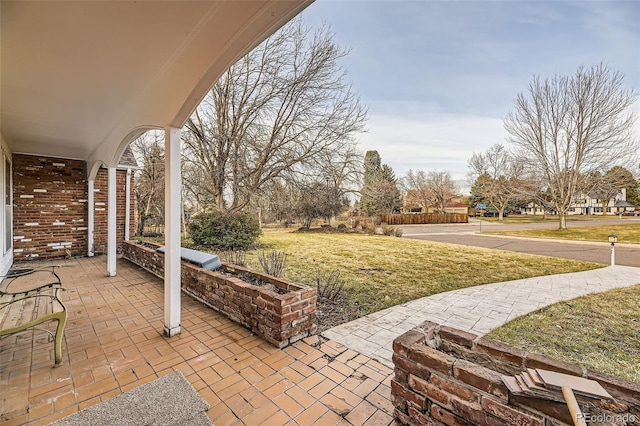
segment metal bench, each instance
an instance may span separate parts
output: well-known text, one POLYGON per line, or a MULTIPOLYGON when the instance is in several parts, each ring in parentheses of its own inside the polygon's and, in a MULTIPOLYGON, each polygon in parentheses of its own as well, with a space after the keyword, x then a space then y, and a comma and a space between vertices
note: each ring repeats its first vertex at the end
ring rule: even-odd
POLYGON ((32 328, 49 333, 54 339, 55 367, 60 366, 62 362, 62 340, 67 318, 67 311, 59 296, 61 291, 65 290, 61 285, 59 277, 53 269, 46 269, 24 270, 7 274, 3 287, 0 291, 0 338, 26 331, 32 328), (37 326, 49 321, 58 321, 55 334, 49 330, 37 326), (11 284, 20 284, 13 287, 9 293, 8 289, 11 284), (27 277, 20 282, 16 279, 21 277, 27 277))
MULTIPOLYGON (((186 248, 181 248, 181 259, 199 266, 206 269, 213 270, 220 268, 221 264, 219 256, 212 254, 186 248)), ((158 248, 156 252, 165 253, 165 246, 158 248)))
POLYGON ((57 265, 50 265, 50 266, 38 268, 12 268, 6 275, 0 287, 0 295, 6 294, 23 293, 34 293, 45 289, 62 285, 61 280, 55 270, 61 266, 57 265))

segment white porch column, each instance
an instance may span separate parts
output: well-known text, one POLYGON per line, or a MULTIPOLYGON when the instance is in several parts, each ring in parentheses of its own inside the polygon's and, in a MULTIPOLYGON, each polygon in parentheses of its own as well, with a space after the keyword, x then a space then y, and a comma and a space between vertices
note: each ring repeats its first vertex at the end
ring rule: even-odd
POLYGON ((125 229, 124 240, 127 241, 130 239, 130 206, 131 176, 131 169, 128 168, 126 172, 126 177, 125 200, 125 229))
POLYGON ((181 129, 168 127, 165 130, 165 260, 164 283, 164 332, 166 336, 170 337, 180 333, 181 311, 181 292, 180 221, 181 191, 180 148, 181 129))
POLYGON ((117 209, 116 200, 117 191, 116 184, 116 167, 109 167, 108 170, 108 236, 107 244, 108 242, 107 251, 107 276, 116 276, 116 223, 117 225, 116 216, 117 209))
POLYGON ((90 257, 94 256, 94 201, 95 203, 94 194, 95 194, 94 187, 95 180, 88 180, 88 220, 87 224, 88 240, 88 250, 87 255, 90 257))

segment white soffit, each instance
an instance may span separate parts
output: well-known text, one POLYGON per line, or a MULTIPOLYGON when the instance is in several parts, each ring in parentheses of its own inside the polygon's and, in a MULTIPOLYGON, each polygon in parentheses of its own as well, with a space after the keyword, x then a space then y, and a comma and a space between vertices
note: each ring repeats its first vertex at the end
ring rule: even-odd
POLYGON ((11 149, 16 152, 85 159, 91 163, 100 162, 115 166, 127 143, 147 128, 181 127, 211 86, 231 64, 311 3, 306 0, 221 1, 4 1, 0 3, 1 28, 0 86, 0 131, 11 149))

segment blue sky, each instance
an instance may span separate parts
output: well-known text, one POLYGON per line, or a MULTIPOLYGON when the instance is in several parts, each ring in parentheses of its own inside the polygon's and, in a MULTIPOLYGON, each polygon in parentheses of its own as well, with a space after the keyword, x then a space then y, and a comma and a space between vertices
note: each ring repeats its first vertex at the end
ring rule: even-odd
MULTIPOLYGON (((301 14, 306 24, 315 27, 324 22, 329 25, 338 44, 352 50, 341 63, 348 73, 347 78, 369 109, 368 132, 359 136, 359 146, 362 151, 377 149, 384 163, 391 165, 400 178, 408 169, 450 171, 463 190, 469 190, 466 180, 467 162, 473 151, 482 152, 495 143, 506 143, 502 122, 512 107, 517 94, 525 90, 533 75, 573 74, 579 65, 588 66, 602 62, 624 73, 626 85, 640 92, 640 1, 487 1, 317 0, 301 14)), ((640 113, 640 102, 636 102, 636 114, 640 113)), ((636 133, 640 138, 640 123, 636 133)))

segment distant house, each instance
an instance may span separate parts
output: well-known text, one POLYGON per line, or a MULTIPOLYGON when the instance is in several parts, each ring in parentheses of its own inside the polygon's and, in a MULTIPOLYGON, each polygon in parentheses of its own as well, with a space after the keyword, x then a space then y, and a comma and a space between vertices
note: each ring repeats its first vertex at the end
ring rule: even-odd
MULTIPOLYGON (((606 200, 597 197, 597 195, 592 193, 584 194, 580 194, 575 197, 573 203, 569 206, 568 215, 593 215, 614 214, 619 214, 626 211, 633 211, 636 206, 626 201, 626 189, 623 188, 613 199, 606 200)), ((542 206, 529 203, 522 211, 522 213, 531 215, 544 213, 542 206)))
MULTIPOLYGON (((406 192, 402 209, 402 213, 433 213, 437 212, 437 208, 432 205, 427 205, 417 196, 417 192, 413 190, 410 190, 406 192)), ((445 205, 444 213, 468 214, 468 204, 463 202, 463 197, 455 197, 445 205)))

